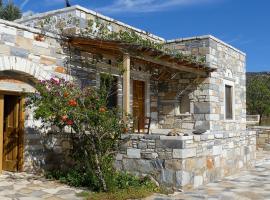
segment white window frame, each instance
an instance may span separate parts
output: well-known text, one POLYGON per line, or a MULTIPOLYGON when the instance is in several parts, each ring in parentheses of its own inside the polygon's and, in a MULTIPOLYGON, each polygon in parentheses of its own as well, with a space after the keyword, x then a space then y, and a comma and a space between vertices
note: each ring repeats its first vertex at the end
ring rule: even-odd
POLYGON ((224 79, 223 82, 224 98, 224 102, 222 103, 224 103, 223 107, 224 115, 224 120, 227 121, 235 121, 235 82, 231 80, 224 79), (226 90, 225 92, 226 86, 231 86, 232 90, 232 119, 227 119, 226 116, 226 90))

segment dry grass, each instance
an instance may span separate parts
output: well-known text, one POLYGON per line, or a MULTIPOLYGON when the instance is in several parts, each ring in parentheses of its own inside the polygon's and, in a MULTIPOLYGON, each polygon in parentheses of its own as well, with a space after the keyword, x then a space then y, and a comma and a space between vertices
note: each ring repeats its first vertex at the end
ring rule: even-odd
POLYGON ((158 191, 154 191, 153 188, 141 187, 131 187, 127 189, 120 189, 114 192, 110 192, 106 193, 103 192, 99 193, 90 193, 88 199, 89 200, 122 200, 133 199, 137 199, 144 198, 150 196, 155 192, 159 192, 158 191))

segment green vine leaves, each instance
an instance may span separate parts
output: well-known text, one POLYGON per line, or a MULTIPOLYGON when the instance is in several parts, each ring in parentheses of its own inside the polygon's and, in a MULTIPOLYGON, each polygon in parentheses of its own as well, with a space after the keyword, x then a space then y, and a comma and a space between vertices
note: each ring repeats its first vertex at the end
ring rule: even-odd
POLYGON ((116 41, 136 46, 139 48, 148 48, 160 52, 159 56, 156 56, 156 60, 157 59, 164 55, 169 55, 178 60, 198 65, 206 65, 206 60, 205 56, 201 56, 186 54, 178 50, 171 49, 167 47, 165 41, 158 41, 151 38, 149 33, 144 34, 136 32, 127 27, 123 28, 116 28, 111 22, 107 22, 97 17, 83 21, 79 18, 70 14, 65 17, 53 16, 47 17, 38 21, 36 25, 45 32, 50 31, 58 34, 62 37, 80 37, 85 38, 98 39, 106 41, 116 41), (120 30, 113 30, 118 29, 120 30))

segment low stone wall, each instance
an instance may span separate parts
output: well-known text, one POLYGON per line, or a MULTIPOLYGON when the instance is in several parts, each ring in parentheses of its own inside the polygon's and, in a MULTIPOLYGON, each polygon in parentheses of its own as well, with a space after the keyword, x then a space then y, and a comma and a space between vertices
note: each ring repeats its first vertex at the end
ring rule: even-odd
POLYGON ((209 182, 215 181, 221 178, 235 173, 243 168, 248 168, 254 165, 256 146, 256 132, 252 131, 245 132, 236 134, 232 133, 212 133, 205 135, 177 136, 143 135, 130 134, 121 136, 124 142, 121 146, 121 150, 116 157, 116 166, 118 170, 125 170, 138 175, 150 175, 162 185, 168 187, 184 189, 189 188, 194 188, 209 182))
POLYGON ((257 126, 255 127, 251 127, 251 129, 257 132, 256 137, 257 148, 262 148, 264 150, 270 151, 270 126, 266 127, 261 127, 257 126))
POLYGON ((63 170, 67 169, 71 167, 72 161, 70 154, 71 146, 69 137, 63 134, 59 135, 51 134, 42 134, 34 130, 28 129, 27 134, 25 140, 24 163, 24 167, 23 171, 34 173, 38 173, 43 172, 47 170, 59 169, 63 170))

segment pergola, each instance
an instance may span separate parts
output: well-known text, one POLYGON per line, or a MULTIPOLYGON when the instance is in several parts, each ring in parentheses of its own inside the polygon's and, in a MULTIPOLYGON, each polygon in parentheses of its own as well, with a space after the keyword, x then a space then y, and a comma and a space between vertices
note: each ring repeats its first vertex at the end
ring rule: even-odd
POLYGON ((142 63, 149 64, 153 65, 157 67, 165 67, 185 72, 194 73, 198 75, 203 77, 207 77, 210 72, 215 71, 215 69, 208 66, 202 63, 189 61, 188 59, 182 58, 180 59, 163 51, 152 48, 120 41, 112 40, 106 40, 93 38, 73 37, 68 38, 68 42, 71 46, 83 51, 95 54, 105 54, 115 56, 123 56, 123 66, 124 70, 123 79, 123 109, 126 113, 130 113, 130 77, 131 59, 142 63))

